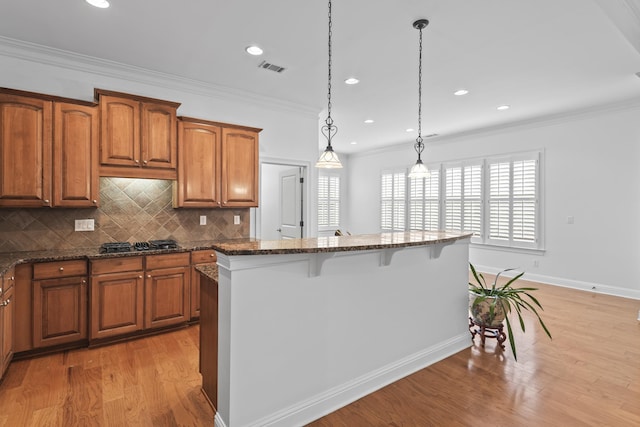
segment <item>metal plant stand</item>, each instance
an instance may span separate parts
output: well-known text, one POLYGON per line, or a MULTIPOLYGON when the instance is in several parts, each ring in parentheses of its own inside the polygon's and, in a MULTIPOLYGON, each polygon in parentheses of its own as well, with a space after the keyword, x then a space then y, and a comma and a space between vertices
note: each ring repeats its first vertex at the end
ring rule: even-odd
POLYGON ((470 316, 469 319, 469 330, 471 334, 472 341, 474 341, 475 336, 479 335, 481 339, 481 344, 484 348, 486 338, 492 338, 497 339, 499 346, 505 351, 505 345, 503 344, 506 340, 506 335, 503 330, 503 324, 501 324, 497 327, 491 327, 480 325, 475 324, 470 316))

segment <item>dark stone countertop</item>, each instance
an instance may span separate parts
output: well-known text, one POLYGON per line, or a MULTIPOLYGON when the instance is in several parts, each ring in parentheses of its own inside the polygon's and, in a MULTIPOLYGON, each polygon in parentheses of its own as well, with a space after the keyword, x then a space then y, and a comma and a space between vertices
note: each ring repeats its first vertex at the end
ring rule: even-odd
POLYGON ((218 281, 218 268, 216 264, 210 263, 212 264, 203 264, 197 265, 196 264, 195 269, 204 275, 216 282, 218 281))

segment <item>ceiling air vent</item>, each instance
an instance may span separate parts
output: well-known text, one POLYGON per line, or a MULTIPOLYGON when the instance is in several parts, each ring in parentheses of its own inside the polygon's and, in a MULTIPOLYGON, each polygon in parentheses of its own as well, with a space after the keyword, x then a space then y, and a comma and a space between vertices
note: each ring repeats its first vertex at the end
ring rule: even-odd
POLYGON ((435 137, 440 135, 436 133, 431 133, 433 134, 426 135, 425 138, 430 138, 435 137))
POLYGON ((283 72, 286 68, 273 64, 269 63, 265 61, 262 61, 259 65, 258 67, 261 68, 273 71, 279 73, 283 72))

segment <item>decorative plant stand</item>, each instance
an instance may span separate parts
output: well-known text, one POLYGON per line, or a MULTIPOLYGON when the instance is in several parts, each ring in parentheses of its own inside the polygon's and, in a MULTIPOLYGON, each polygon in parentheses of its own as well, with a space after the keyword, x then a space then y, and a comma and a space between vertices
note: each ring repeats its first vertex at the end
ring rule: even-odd
POLYGON ((497 339, 499 345, 504 351, 505 347, 504 343, 506 339, 506 335, 503 331, 503 326, 502 322, 498 327, 492 327, 474 324, 473 318, 469 317, 469 328, 473 342, 476 335, 479 335, 481 339, 481 344, 484 348, 486 338, 492 338, 497 339))

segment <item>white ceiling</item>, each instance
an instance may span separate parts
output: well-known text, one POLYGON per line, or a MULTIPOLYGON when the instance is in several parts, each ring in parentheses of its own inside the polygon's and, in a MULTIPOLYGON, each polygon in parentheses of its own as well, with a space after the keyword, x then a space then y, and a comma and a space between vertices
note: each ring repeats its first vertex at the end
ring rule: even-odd
MULTIPOLYGON (((332 115, 339 129, 333 144, 337 152, 354 152, 416 140, 417 131, 406 133, 405 128, 417 128, 417 90, 418 34, 411 22, 422 17, 431 20, 424 32, 423 70, 423 134, 451 135, 640 97, 640 79, 634 74, 640 71, 640 0, 439 0, 334 0, 333 5, 333 64, 332 115), (355 75, 362 83, 348 87, 342 81, 355 75), (453 96, 453 92, 463 87, 471 92, 464 97, 453 96), (496 106, 510 104, 510 110, 496 111, 496 106), (375 120, 375 124, 363 124, 367 117, 375 120)), ((327 2, 304 0, 111 0, 109 9, 97 9, 80 0, 1 0, 0 5, 0 37, 20 40, 200 81, 222 89, 240 90, 316 109, 324 119, 327 97, 327 2), (250 57, 243 49, 254 42, 266 51, 262 57, 250 57), (257 67, 264 60, 287 68, 280 74, 257 67)))

